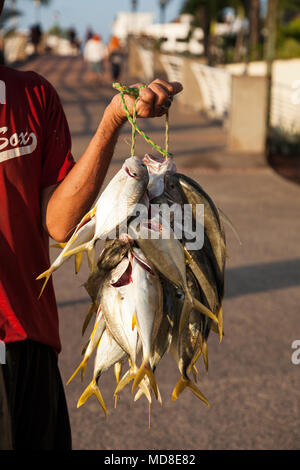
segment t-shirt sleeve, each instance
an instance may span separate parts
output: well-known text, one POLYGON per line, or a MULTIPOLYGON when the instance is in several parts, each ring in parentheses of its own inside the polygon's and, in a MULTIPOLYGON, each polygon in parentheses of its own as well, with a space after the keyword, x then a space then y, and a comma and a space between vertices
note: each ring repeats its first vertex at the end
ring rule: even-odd
POLYGON ((63 180, 75 163, 74 159, 71 152, 71 140, 70 131, 63 108, 57 93, 51 84, 44 79, 45 112, 44 133, 42 155, 41 189, 42 188, 56 184, 63 180))

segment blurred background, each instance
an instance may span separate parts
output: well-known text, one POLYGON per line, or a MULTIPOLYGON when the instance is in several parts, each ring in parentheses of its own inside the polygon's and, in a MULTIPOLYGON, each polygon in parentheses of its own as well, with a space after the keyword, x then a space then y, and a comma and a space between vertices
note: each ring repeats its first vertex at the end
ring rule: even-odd
MULTIPOLYGON (((299 311, 300 299, 300 217, 300 0, 114 0, 110 2, 91 0, 6 0, 1 22, 1 63, 23 70, 34 70, 47 78, 57 88, 71 128, 74 158, 78 159, 88 144, 108 103, 115 92, 111 87, 113 80, 128 84, 139 82, 148 83, 155 77, 183 82, 184 90, 175 100, 170 111, 170 146, 178 171, 195 178, 233 222, 241 240, 240 244, 230 227, 226 227, 229 256, 226 272, 226 293, 224 303, 224 339, 220 345, 214 335, 209 338, 209 372, 207 376, 201 359, 198 367, 200 374, 199 386, 211 404, 209 409, 186 390, 174 404, 169 396, 180 374, 168 355, 157 369, 157 379, 163 398, 163 409, 155 402, 152 407, 152 428, 148 429, 148 406, 142 398, 135 404, 129 390, 124 390, 117 408, 113 409, 114 376, 109 372, 101 377, 99 385, 109 410, 109 417, 105 419, 96 399, 92 398, 77 411, 76 404, 84 386, 77 377, 66 389, 73 434, 73 447, 79 449, 299 449, 300 361, 292 346, 300 337, 299 311)), ((59 360, 64 384, 81 360, 80 352, 89 335, 81 336, 81 326, 90 303, 82 285, 88 274, 87 263, 75 278, 73 263, 66 263, 53 276, 59 310, 63 350, 59 360)), ((117 172, 130 151, 131 128, 127 124, 122 130, 105 183, 117 172)), ((142 121, 141 127, 159 145, 164 139, 164 118, 142 121)), ((139 155, 153 151, 140 137, 135 145, 139 155)), ((53 260, 58 254, 54 248, 50 253, 53 260)), ((91 362, 87 375, 91 375, 93 367, 91 362)))
POLYGON ((181 97, 183 104, 210 118, 222 120, 228 131, 228 149, 237 151, 264 152, 272 164, 282 172, 289 173, 287 166, 299 163, 288 160, 294 157, 300 142, 299 138, 300 126, 298 115, 300 96, 300 0, 211 0, 116 0, 105 6, 94 0, 87 0, 84 5, 78 0, 71 3, 67 0, 8 0, 0 22, 2 59, 8 65, 27 59, 34 54, 54 54, 58 56, 83 55, 87 40, 93 35, 100 35, 103 43, 108 45, 112 36, 116 36, 127 61, 129 75, 143 81, 148 81, 157 76, 171 80, 180 80, 185 86, 185 92, 181 97), (249 96, 243 98, 245 107, 251 106, 256 112, 246 113, 256 138, 244 130, 240 112, 240 98, 245 83, 249 96), (239 117, 235 120, 237 101, 239 117))

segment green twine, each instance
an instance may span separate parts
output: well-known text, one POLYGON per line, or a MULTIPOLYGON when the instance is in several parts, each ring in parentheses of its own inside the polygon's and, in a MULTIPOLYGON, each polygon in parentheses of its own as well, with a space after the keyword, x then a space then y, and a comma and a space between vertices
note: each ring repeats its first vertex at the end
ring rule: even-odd
POLYGON ((123 105, 127 118, 130 123, 132 127, 132 136, 131 155, 134 156, 135 152, 136 131, 156 150, 167 158, 171 157, 172 155, 169 151, 169 114, 167 110, 166 117, 165 142, 165 150, 156 144, 137 126, 136 121, 136 105, 139 98, 140 90, 147 85, 143 85, 138 88, 136 87, 130 87, 122 85, 119 83, 113 83, 112 87, 119 91, 123 105), (124 94, 126 94, 135 98, 135 101, 133 107, 133 116, 131 117, 125 101, 124 94))

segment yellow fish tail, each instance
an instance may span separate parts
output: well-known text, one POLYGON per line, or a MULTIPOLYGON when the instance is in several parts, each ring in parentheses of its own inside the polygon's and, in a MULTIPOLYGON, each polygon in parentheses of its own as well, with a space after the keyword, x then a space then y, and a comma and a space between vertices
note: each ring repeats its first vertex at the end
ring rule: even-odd
POLYGON ((185 388, 189 388, 195 396, 204 402, 205 404, 209 406, 209 403, 205 397, 199 389, 190 379, 183 377, 181 377, 177 383, 172 393, 172 401, 173 401, 177 400, 178 396, 183 392, 185 388))
POLYGON ((95 379, 93 379, 89 385, 87 387, 79 399, 77 405, 77 409, 81 406, 87 401, 90 396, 95 395, 99 402, 104 412, 106 417, 107 417, 107 409, 101 394, 100 390, 97 385, 95 379))
POLYGON ((35 279, 38 280, 45 278, 45 280, 41 290, 38 298, 40 298, 45 288, 47 283, 51 276, 54 270, 54 269, 50 267, 50 268, 41 274, 35 279))
POLYGON ((69 379, 66 384, 67 386, 70 383, 80 370, 82 370, 82 374, 81 377, 82 381, 83 381, 87 364, 87 360, 85 359, 83 359, 83 360, 76 369, 72 375, 69 379))
POLYGON ((151 386, 154 392, 156 399, 158 399, 158 389, 155 377, 153 372, 150 366, 147 362, 143 361, 141 366, 139 370, 137 371, 132 387, 132 392, 134 393, 137 387, 140 383, 146 374, 148 378, 151 386))
POLYGON ((83 260, 84 252, 80 252, 75 255, 75 274, 78 274, 79 271, 83 260))

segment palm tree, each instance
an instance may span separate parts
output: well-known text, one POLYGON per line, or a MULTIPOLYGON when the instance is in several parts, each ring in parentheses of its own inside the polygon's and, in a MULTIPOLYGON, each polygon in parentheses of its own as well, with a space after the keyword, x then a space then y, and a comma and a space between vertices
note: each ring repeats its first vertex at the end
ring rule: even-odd
MULTIPOLYGON (((5 7, 1 15, 0 20, 0 30, 3 29, 7 22, 8 21, 13 19, 21 15, 21 12, 14 8, 15 9, 12 9, 5 7)), ((14 26, 14 24, 12 28, 13 30, 14 26)))
POLYGON ((231 3, 225 0, 185 0, 185 1, 181 10, 181 13, 188 13, 194 15, 194 20, 195 26, 199 26, 203 29, 204 37, 203 46, 204 44, 204 55, 207 59, 209 65, 211 62, 211 56, 210 52, 211 36, 212 23, 216 20, 218 12, 231 3))

